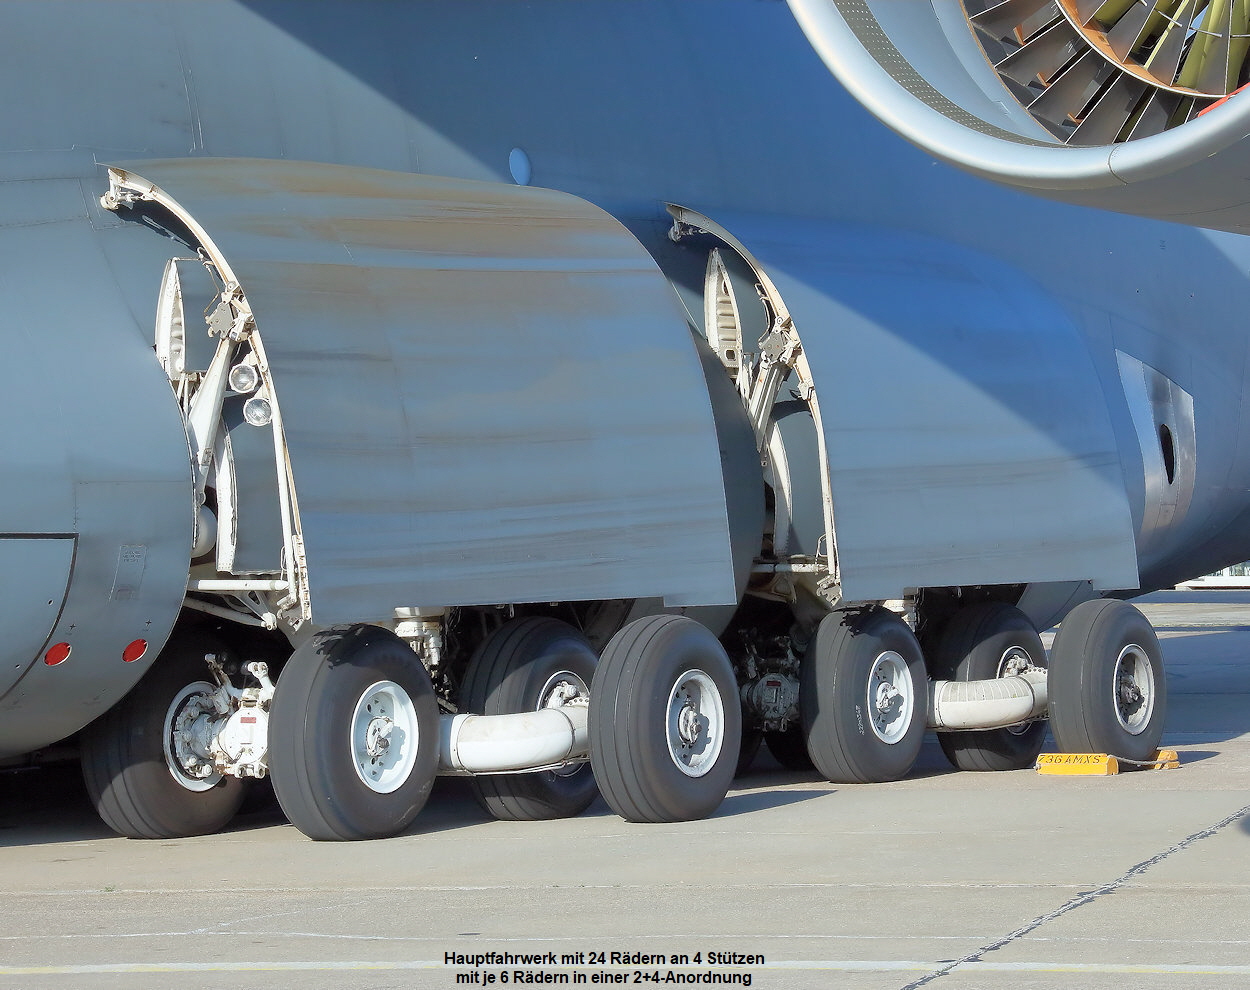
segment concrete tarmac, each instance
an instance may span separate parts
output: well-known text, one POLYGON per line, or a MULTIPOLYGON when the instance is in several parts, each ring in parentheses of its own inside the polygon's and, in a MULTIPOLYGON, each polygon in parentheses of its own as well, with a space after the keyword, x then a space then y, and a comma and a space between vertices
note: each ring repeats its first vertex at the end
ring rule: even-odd
POLYGON ((221 836, 141 842, 114 837, 93 816, 74 768, 49 768, 0 777, 0 987, 300 988, 573 985, 911 988, 1250 987, 1250 593, 1204 592, 1152 595, 1140 603, 1159 630, 1168 664, 1169 720, 1163 743, 1182 752, 1182 768, 1097 778, 955 773, 930 737, 914 774, 896 784, 845 786, 782 770, 763 753, 712 819, 678 826, 625 824, 600 801, 578 819, 538 823, 492 822, 477 808, 462 780, 442 779, 416 826, 401 838, 356 844, 311 843, 262 803, 221 836))

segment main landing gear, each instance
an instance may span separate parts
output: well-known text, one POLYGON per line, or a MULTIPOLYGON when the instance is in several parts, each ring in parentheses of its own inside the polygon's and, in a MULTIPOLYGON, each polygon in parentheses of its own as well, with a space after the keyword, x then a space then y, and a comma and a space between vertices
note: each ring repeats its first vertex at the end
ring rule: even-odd
POLYGON ((801 715, 808 753, 820 773, 833 782, 862 783, 898 780, 913 767, 926 728, 936 730, 943 752, 957 769, 984 771, 1033 767, 1050 729, 1060 751, 1108 753, 1127 760, 1151 761, 1159 747, 1167 699, 1160 644, 1148 620, 1132 604, 1107 598, 1079 605, 1061 624, 1048 660, 1039 635, 1023 612, 1004 602, 984 601, 957 611, 936 639, 927 677, 919 643, 899 616, 878 606, 834 610, 821 621, 802 665, 801 715))
POLYGON ((578 815, 597 797, 596 776, 608 805, 630 821, 680 822, 713 814, 728 790, 738 759, 740 713, 731 664, 712 632, 690 619, 663 614, 629 623, 608 643, 601 662, 581 632, 551 617, 522 617, 506 623, 483 641, 466 667, 459 714, 441 714, 428 669, 409 645, 388 629, 362 624, 331 628, 315 634, 288 658, 275 688, 262 662, 240 667, 213 638, 193 630, 174 639, 131 696, 84 734, 82 757, 88 787, 105 822, 126 836, 170 838, 212 832, 226 826, 242 802, 246 776, 272 776, 274 794, 291 823, 314 840, 350 840, 394 836, 410 826, 427 801, 437 772, 468 773, 478 801, 496 818, 523 820, 578 815))
MULTIPOLYGON (((484 638, 466 665, 457 714, 442 713, 427 667, 405 640, 381 626, 360 624, 321 630, 290 655, 275 686, 264 662, 241 663, 210 632, 187 626, 172 636, 157 662, 121 704, 83 731, 81 754, 87 788, 106 824, 128 837, 180 837, 218 831, 235 816, 250 778, 271 775, 277 800, 295 827, 316 840, 350 840, 398 835, 414 823, 439 772, 469 774, 478 802, 497 819, 527 820, 577 815, 601 795, 614 812, 633 822, 678 822, 707 817, 721 805, 740 762, 743 698, 764 698, 747 683, 741 697, 730 658, 711 631, 685 616, 654 615, 629 622, 608 642, 600 659, 579 630, 550 616, 515 617, 484 638)), ((911 627, 896 613, 876 604, 835 609, 820 620, 800 663, 794 643, 771 632, 758 642, 782 644, 784 665, 753 653, 772 693, 764 701, 793 706, 747 736, 757 747, 762 737, 782 764, 801 769, 807 759, 831 782, 862 783, 898 780, 912 770, 926 729, 937 729, 942 749, 957 768, 975 770, 1020 769, 1035 762, 1049 726, 1060 749, 1147 761, 1157 752, 1167 703, 1160 647, 1147 618, 1126 602, 1099 599, 1073 609, 1058 632, 1048 661, 1037 632, 1022 612, 1003 602, 985 601, 957 610, 935 636, 928 665, 911 627)))

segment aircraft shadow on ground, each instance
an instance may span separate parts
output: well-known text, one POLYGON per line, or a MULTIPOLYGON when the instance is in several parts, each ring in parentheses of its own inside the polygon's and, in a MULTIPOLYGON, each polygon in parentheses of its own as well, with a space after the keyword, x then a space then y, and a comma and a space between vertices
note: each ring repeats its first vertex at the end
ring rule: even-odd
MULTIPOLYGON (((56 765, 0 776, 0 848, 48 845, 60 843, 120 839, 98 818, 87 795, 76 765, 56 765)), ((815 773, 762 769, 736 781, 732 791, 713 817, 726 818, 791 805, 833 793, 815 773), (808 781, 817 786, 788 790, 783 785, 808 781)), ((460 778, 439 778, 427 806, 403 836, 418 836, 492 824, 494 819, 476 803, 468 780, 460 778)), ((288 825, 269 785, 258 786, 225 832, 243 832, 288 825)), ((598 798, 581 817, 610 819, 616 815, 602 798, 598 798)))
POLYGON ((836 792, 827 786, 822 789, 784 790, 766 789, 740 790, 727 796, 713 818, 732 817, 749 813, 774 809, 791 805, 827 796, 836 792))
POLYGON ((97 816, 87 796, 77 763, 53 765, 30 770, 0 774, 0 847, 26 846, 107 838, 115 835, 97 816))
MULTIPOLYGON (((76 765, 55 765, 24 772, 0 775, 0 848, 48 845, 119 838, 99 820, 87 795, 76 765)), ((748 771, 735 780, 731 791, 713 817, 722 820, 793 805, 837 793, 837 787, 824 781, 816 771, 787 770, 762 757, 763 766, 748 771)), ((404 836, 413 837, 493 824, 493 818, 476 803, 468 779, 448 777, 438 779, 428 804, 404 836)), ((288 825, 269 785, 256 786, 227 832, 245 832, 288 825)), ((959 773, 944 762, 935 742, 929 738, 909 779, 931 778, 959 773)), ((1199 763, 1223 754, 1217 749, 1186 749, 1182 754, 1182 765, 1199 763)), ((600 796, 580 817, 588 818, 615 818, 615 814, 600 796)), ((1250 817, 1238 823, 1242 830, 1250 834, 1250 817)), ((1047 738, 1047 747, 1053 752, 1053 739, 1047 738)))

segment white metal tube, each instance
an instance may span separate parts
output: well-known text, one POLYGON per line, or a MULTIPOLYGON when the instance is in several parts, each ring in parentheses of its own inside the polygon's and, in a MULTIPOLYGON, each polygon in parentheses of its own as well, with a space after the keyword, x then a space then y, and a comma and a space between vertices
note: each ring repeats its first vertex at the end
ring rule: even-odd
POLYGON ((530 712, 502 715, 443 715, 440 719, 440 769, 476 773, 493 773, 532 770, 559 765, 570 760, 585 758, 589 754, 588 707, 584 705, 569 705, 530 712))
POLYGON ((753 565, 753 573, 772 573, 783 574, 787 573, 806 574, 818 574, 827 571, 826 565, 820 563, 758 562, 753 565))
POLYGON ((283 580, 255 579, 193 579, 188 582, 188 590, 203 592, 258 591, 269 592, 286 590, 289 586, 288 582, 283 580))
POLYGON ((967 730, 997 728, 1014 724, 1046 714, 1047 707, 1046 675, 1044 671, 1027 671, 1022 675, 974 681, 930 681, 928 713, 928 727, 940 730, 967 730))
POLYGON ((264 618, 251 614, 223 607, 212 603, 188 597, 184 599, 183 607, 219 617, 243 624, 264 628, 277 629, 277 620, 273 613, 266 613, 264 618))

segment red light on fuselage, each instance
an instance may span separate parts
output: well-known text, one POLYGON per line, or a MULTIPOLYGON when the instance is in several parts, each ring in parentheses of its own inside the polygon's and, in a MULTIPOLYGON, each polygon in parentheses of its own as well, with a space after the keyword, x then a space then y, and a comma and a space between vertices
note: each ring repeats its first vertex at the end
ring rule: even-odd
POLYGON ((46 653, 44 659, 45 663, 49 666, 55 666, 65 661, 70 655, 72 651, 71 645, 64 642, 53 645, 46 653))
POLYGON ((147 641, 143 639, 137 639, 129 644, 123 652, 122 657, 123 661, 127 663, 137 661, 145 655, 148 647, 147 641))

